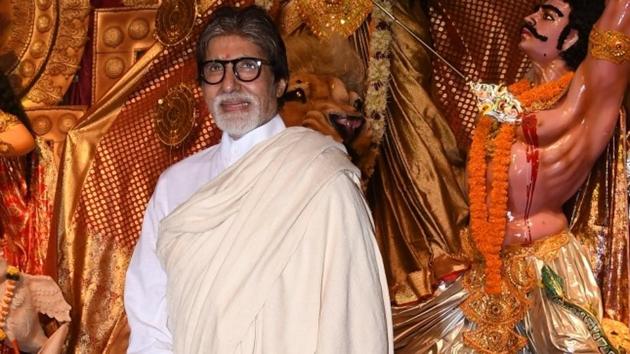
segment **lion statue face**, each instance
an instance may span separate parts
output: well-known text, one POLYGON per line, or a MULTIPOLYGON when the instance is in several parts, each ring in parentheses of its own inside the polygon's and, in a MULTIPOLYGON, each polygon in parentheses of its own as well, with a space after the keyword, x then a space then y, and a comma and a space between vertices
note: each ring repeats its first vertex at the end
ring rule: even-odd
POLYGON ((344 143, 354 164, 361 168, 363 183, 369 179, 378 152, 376 145, 372 143, 372 123, 362 113, 363 104, 357 92, 364 92, 365 66, 363 61, 347 39, 339 37, 332 37, 325 40, 320 40, 306 33, 301 33, 285 38, 290 73, 290 78, 286 93, 283 97, 284 104, 279 111, 287 126, 305 126, 332 137, 337 141, 344 143))
POLYGON ((360 164, 361 157, 369 150, 371 139, 371 128, 369 123, 362 114, 362 101, 356 92, 348 90, 345 84, 337 77, 330 75, 318 75, 306 72, 292 73, 287 90, 283 98, 285 103, 279 112, 287 126, 302 126, 310 128, 332 137, 346 146, 350 155, 355 163, 360 164))

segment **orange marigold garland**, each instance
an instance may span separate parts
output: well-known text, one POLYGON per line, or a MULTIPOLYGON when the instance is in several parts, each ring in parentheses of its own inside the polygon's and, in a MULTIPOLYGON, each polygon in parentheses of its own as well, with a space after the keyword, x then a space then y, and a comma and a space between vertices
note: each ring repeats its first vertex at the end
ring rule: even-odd
POLYGON ((526 79, 521 80, 513 85, 510 85, 509 90, 512 94, 516 95, 521 104, 530 111, 545 109, 548 105, 556 102, 563 94, 574 76, 574 72, 568 72, 556 80, 538 86, 532 87, 530 82, 526 79))
POLYGON ((511 149, 514 132, 514 126, 509 124, 502 124, 494 141, 494 152, 492 168, 493 182, 489 200, 487 200, 487 183, 486 142, 492 129, 493 119, 487 116, 482 116, 479 120, 471 146, 468 166, 469 182, 469 192, 472 236, 478 249, 485 259, 485 287, 487 292, 491 294, 498 294, 501 290, 501 277, 502 263, 500 255, 507 221, 506 217, 508 194, 508 171, 511 155, 511 149))
POLYGON ((511 157, 511 150, 514 134, 514 125, 507 124, 503 124, 500 128, 499 132, 494 142, 495 144, 492 173, 493 179, 492 189, 490 195, 490 202, 488 210, 488 231, 489 237, 488 248, 488 253, 486 260, 486 288, 489 294, 496 294, 501 292, 501 278, 502 262, 500 254, 502 248, 507 221, 508 183, 508 173, 511 157))
MULTIPOLYGON (((468 171, 469 183, 469 195, 472 237, 485 262, 484 272, 485 276, 485 289, 488 294, 497 294, 501 293, 503 263, 501 257, 501 253, 507 221, 508 183, 511 149, 514 137, 514 124, 500 124, 495 138, 491 138, 495 122, 492 117, 482 115, 477 123, 469 153, 468 171), (486 148, 490 139, 493 153, 492 162, 492 187, 488 199, 487 182, 487 152, 486 148)), ((509 87, 527 111, 544 109, 555 103, 564 93, 573 76, 572 72, 563 75, 560 79, 532 88, 528 80, 522 80, 509 87)))

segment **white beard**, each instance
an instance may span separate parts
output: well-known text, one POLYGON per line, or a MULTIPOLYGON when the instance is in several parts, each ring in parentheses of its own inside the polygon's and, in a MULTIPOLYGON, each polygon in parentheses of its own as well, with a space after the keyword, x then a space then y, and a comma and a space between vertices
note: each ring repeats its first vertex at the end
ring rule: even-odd
POLYGON ((212 106, 212 114, 217 125, 222 131, 226 132, 232 137, 239 138, 264 123, 264 118, 261 113, 261 104, 257 97, 248 93, 241 92, 220 94, 215 99, 212 106), (248 109, 243 112, 223 112, 221 104, 229 100, 239 101, 248 103, 248 109))

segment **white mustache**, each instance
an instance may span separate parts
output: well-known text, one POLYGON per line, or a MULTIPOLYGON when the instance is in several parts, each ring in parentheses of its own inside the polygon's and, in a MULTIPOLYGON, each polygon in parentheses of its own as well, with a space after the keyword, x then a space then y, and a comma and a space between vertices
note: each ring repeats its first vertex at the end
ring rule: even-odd
POLYGON ((220 105, 228 101, 240 101, 251 104, 255 101, 255 97, 249 93, 239 92, 235 92, 231 93, 227 93, 221 94, 215 97, 214 104, 214 109, 217 110, 219 109, 220 105))

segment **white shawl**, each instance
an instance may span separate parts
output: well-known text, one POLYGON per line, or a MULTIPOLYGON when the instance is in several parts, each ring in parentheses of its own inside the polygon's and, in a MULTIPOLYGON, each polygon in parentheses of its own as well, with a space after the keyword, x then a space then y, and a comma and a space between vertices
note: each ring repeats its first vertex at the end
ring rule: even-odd
MULTIPOLYGON (((304 128, 289 128, 269 140, 258 145, 234 165, 201 189, 160 223, 157 252, 168 277, 167 297, 169 321, 168 326, 173 333, 174 351, 180 353, 232 353, 236 351, 261 352, 262 347, 270 348, 268 342, 262 346, 259 332, 251 336, 253 343, 242 343, 252 329, 258 315, 276 293, 283 274, 292 271, 287 269, 313 221, 308 209, 320 191, 340 176, 357 180, 359 172, 349 161, 343 147, 329 138, 304 128)), ((357 303, 355 312, 367 311, 366 319, 352 319, 353 333, 373 338, 347 338, 355 344, 345 345, 335 338, 333 345, 319 345, 317 337, 318 323, 304 324, 304 338, 294 338, 304 342, 304 353, 324 350, 324 346, 356 351, 356 343, 363 342, 371 346, 366 353, 383 353, 391 350, 389 302, 381 259, 373 238, 371 220, 367 215, 353 230, 366 246, 355 266, 344 266, 362 274, 351 276, 376 289, 367 291, 357 303), (382 333, 366 334, 375 328, 382 333), (379 345, 372 344, 377 337, 379 345), (365 307, 362 301, 370 301, 365 307)), ((295 279, 300 287, 311 287, 318 297, 323 297, 325 277, 335 278, 338 274, 326 275, 321 270, 321 279, 295 279)), ((324 239, 349 235, 327 235, 323 227, 322 235, 315 236, 324 239)), ((274 324, 281 326, 303 326, 302 322, 274 324)), ((361 212, 368 215, 366 206, 358 204, 361 212)), ((285 352, 290 349, 274 348, 285 352)))

